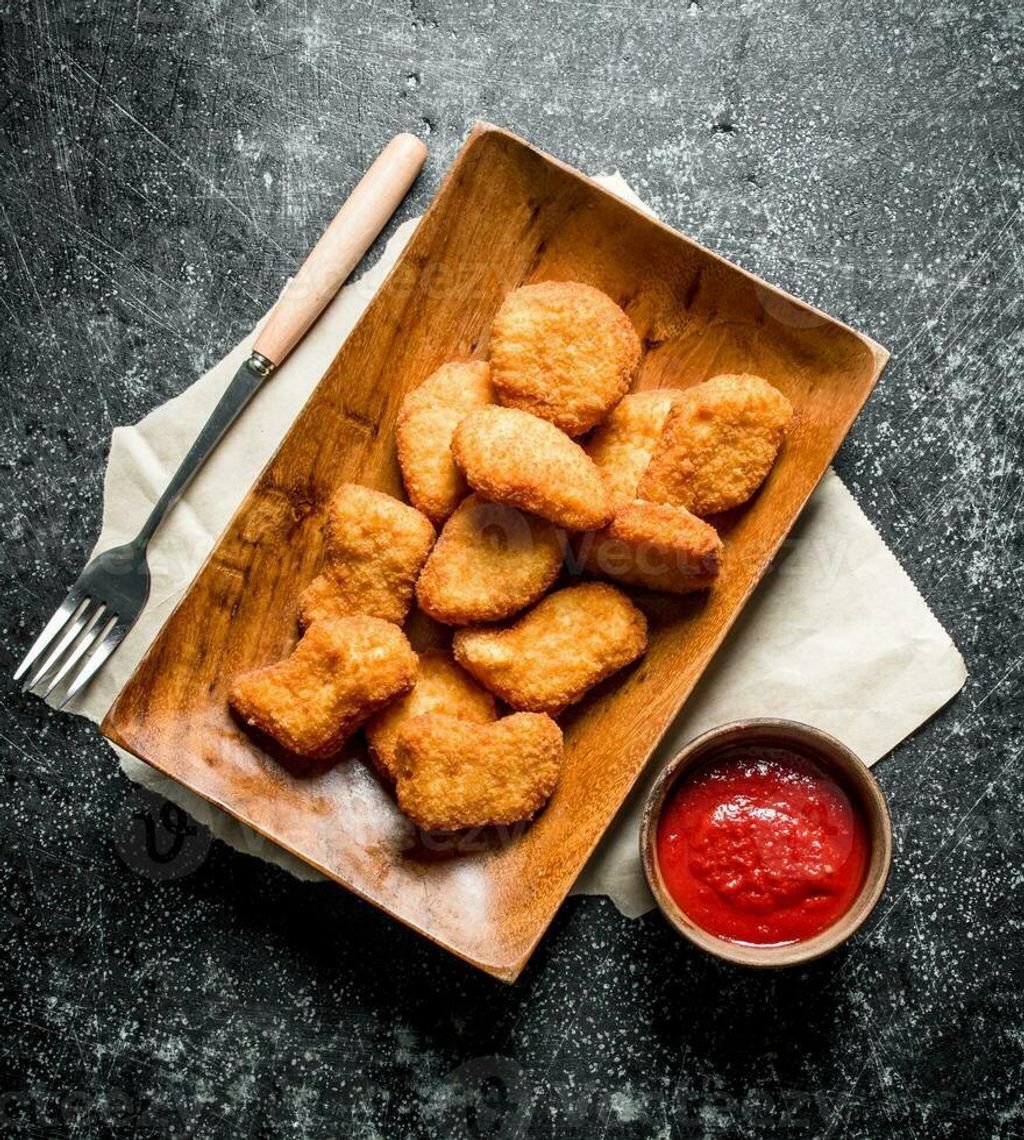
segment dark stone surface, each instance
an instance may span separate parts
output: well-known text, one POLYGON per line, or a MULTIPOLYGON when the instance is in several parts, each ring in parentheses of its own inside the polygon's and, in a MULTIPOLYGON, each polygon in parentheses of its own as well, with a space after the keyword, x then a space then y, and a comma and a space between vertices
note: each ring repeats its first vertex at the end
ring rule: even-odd
POLYGON ((28 1135, 248 1135, 761 1136, 770 1134, 968 1136, 1021 1134, 1022 594, 1022 16, 1013 0, 946 6, 926 2, 622 3, 576 0, 550 5, 314 0, 42 0, 2 4, 2 486, 6 582, 0 663, 6 676, 81 563, 97 532, 108 434, 177 391, 251 327, 380 143, 401 127, 426 136, 432 158, 402 217, 423 208, 475 116, 505 124, 585 171, 620 169, 662 217, 725 255, 872 334, 895 352, 891 367, 839 456, 838 468, 965 654, 972 675, 964 694, 876 769, 896 817, 897 857, 889 895, 866 931, 835 957, 798 972, 753 977, 710 963, 680 944, 655 915, 630 923, 603 900, 569 901, 521 982, 509 989, 464 967, 337 888, 298 884, 282 873, 194 835, 170 865, 153 863, 130 844, 133 812, 149 812, 162 842, 172 839, 91 727, 8 688, 3 711, 3 1025, 0 1131, 28 1135))

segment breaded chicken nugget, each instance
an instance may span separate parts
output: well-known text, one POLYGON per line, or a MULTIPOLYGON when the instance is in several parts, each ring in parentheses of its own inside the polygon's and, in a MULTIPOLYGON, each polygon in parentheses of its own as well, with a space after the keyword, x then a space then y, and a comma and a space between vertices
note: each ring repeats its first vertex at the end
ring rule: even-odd
POLYGON ((433 619, 451 625, 497 621, 510 616, 539 598, 556 578, 564 560, 561 532, 549 521, 503 504, 488 501, 474 494, 465 500, 446 523, 417 581, 416 592, 419 607, 433 619))
POLYGON ((455 465, 450 449, 452 435, 459 421, 468 412, 493 402, 489 365, 485 362, 469 361, 444 364, 404 398, 397 418, 396 437, 397 452, 406 491, 412 504, 438 526, 449 517, 468 490, 464 477, 455 465))
POLYGON ((579 435, 594 427, 627 392, 641 356, 641 343, 626 313, 606 295, 593 287, 578 283, 550 281, 518 288, 507 296, 493 321, 490 348, 493 387, 500 404, 525 410, 551 422, 572 436, 579 435))
POLYGON ((293 753, 314 760, 329 758, 341 748, 345 740, 373 713, 411 689, 416 680, 417 658, 401 630, 395 625, 374 617, 362 615, 312 623, 288 658, 280 662, 245 673, 236 678, 229 692, 230 704, 245 723, 266 734, 293 753))
POLYGON ((608 494, 598 469, 583 450, 554 425, 518 409, 491 407, 469 413, 459 424, 453 436, 452 453, 472 488, 486 498, 536 514, 570 530, 596 529, 609 521, 612 513, 608 494))
POLYGON ((433 526, 423 514, 389 495, 349 482, 338 487, 328 507, 326 551, 322 573, 306 588, 299 600, 301 625, 360 612, 400 624, 410 608, 415 581, 436 538, 433 526))
POLYGON ((494 697, 453 662, 448 652, 433 650, 420 655, 416 684, 410 692, 375 715, 366 725, 365 730, 373 760, 380 774, 393 783, 397 776, 396 755, 397 740, 402 727, 414 718, 430 713, 439 713, 472 723, 487 723, 496 719, 494 697))
POLYGON ((577 555, 584 567, 591 573, 648 589, 678 594, 705 589, 713 583, 720 571, 723 546, 716 529, 681 507, 636 500, 618 506, 610 524, 602 530, 581 536, 578 540, 577 555))
POLYGON ((501 629, 473 628, 457 631, 454 640, 455 659, 493 693, 516 709, 554 715, 581 698, 587 690, 643 654, 647 643, 647 624, 644 615, 618 590, 602 583, 587 583, 551 593, 508 627, 501 629))
POLYGON ((792 416, 792 406, 786 397, 761 377, 749 375, 722 375, 686 390, 670 412, 658 446, 637 488, 639 498, 682 506, 700 517, 733 508, 747 501, 766 478, 775 460, 792 416))
POLYGON ((602 473, 614 505, 635 499, 639 482, 656 448, 669 412, 682 391, 677 389, 656 389, 626 395, 593 434, 585 445, 585 449, 602 473))
POLYGON ((431 831, 454 830, 491 824, 508 824, 532 818, 548 800, 557 785, 563 758, 563 733, 550 717, 528 713, 516 713, 484 726, 433 712, 405 723, 398 736, 396 797, 401 810, 420 827, 431 831))

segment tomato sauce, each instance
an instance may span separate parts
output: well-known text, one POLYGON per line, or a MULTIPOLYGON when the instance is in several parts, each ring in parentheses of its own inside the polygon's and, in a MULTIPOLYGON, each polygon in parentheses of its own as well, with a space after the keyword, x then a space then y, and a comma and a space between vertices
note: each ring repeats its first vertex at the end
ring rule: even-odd
POLYGON ((682 776, 661 811, 657 835, 657 855, 664 884, 680 908, 704 930, 725 940, 754 945, 782 945, 805 940, 825 930, 848 910, 863 884, 869 859, 869 843, 864 818, 845 790, 813 761, 783 748, 736 748, 682 776))

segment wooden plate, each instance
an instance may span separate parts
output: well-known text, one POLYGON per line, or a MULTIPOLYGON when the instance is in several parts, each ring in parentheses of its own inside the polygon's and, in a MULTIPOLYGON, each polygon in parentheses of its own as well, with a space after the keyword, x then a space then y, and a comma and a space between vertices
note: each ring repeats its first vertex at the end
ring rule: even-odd
POLYGON ((874 342, 743 272, 507 132, 480 124, 474 129, 408 246, 102 724, 103 734, 465 960, 506 981, 517 977, 655 746, 686 699, 821 477, 889 356, 874 342), (604 290, 626 308, 647 347, 637 387, 684 386, 723 372, 759 372, 786 393, 797 409, 794 425, 771 477, 753 501, 723 523, 726 551, 722 578, 706 598, 641 600, 653 622, 650 650, 639 664, 606 684, 563 718, 567 746, 564 777, 547 810, 529 827, 446 840, 417 836, 355 749, 327 772, 293 773, 246 735, 228 712, 227 689, 236 672, 284 657, 296 640, 296 597, 319 567, 325 506, 336 484, 350 479, 401 496, 394 446, 395 418, 402 396, 444 360, 485 355, 490 321, 505 293, 527 280, 581 280, 604 290))

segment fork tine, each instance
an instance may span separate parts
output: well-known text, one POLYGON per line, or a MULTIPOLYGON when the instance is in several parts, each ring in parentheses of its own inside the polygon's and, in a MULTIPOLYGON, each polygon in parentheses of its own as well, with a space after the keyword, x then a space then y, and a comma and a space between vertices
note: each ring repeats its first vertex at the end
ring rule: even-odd
MULTIPOLYGON (((103 621, 105 606, 101 605, 89 622, 83 634, 51 680, 42 695, 45 701, 90 649, 99 643, 111 623, 103 621)), ((116 622, 116 615, 112 620, 116 622)))
POLYGON ((88 599, 82 599, 72 590, 51 617, 44 629, 30 648, 15 672, 13 679, 17 681, 28 671, 39 656, 45 650, 64 627, 70 619, 77 617, 82 607, 87 603, 88 599))
POLYGON ((54 666, 96 615, 97 609, 101 607, 86 598, 61 637, 27 684, 26 689, 33 689, 41 680, 54 666))
POLYGON ((57 707, 61 709, 80 691, 87 685, 93 676, 102 666, 122 641, 132 624, 118 624, 115 617, 113 624, 108 624, 104 633, 102 641, 82 666, 77 675, 72 681, 67 692, 57 707))

